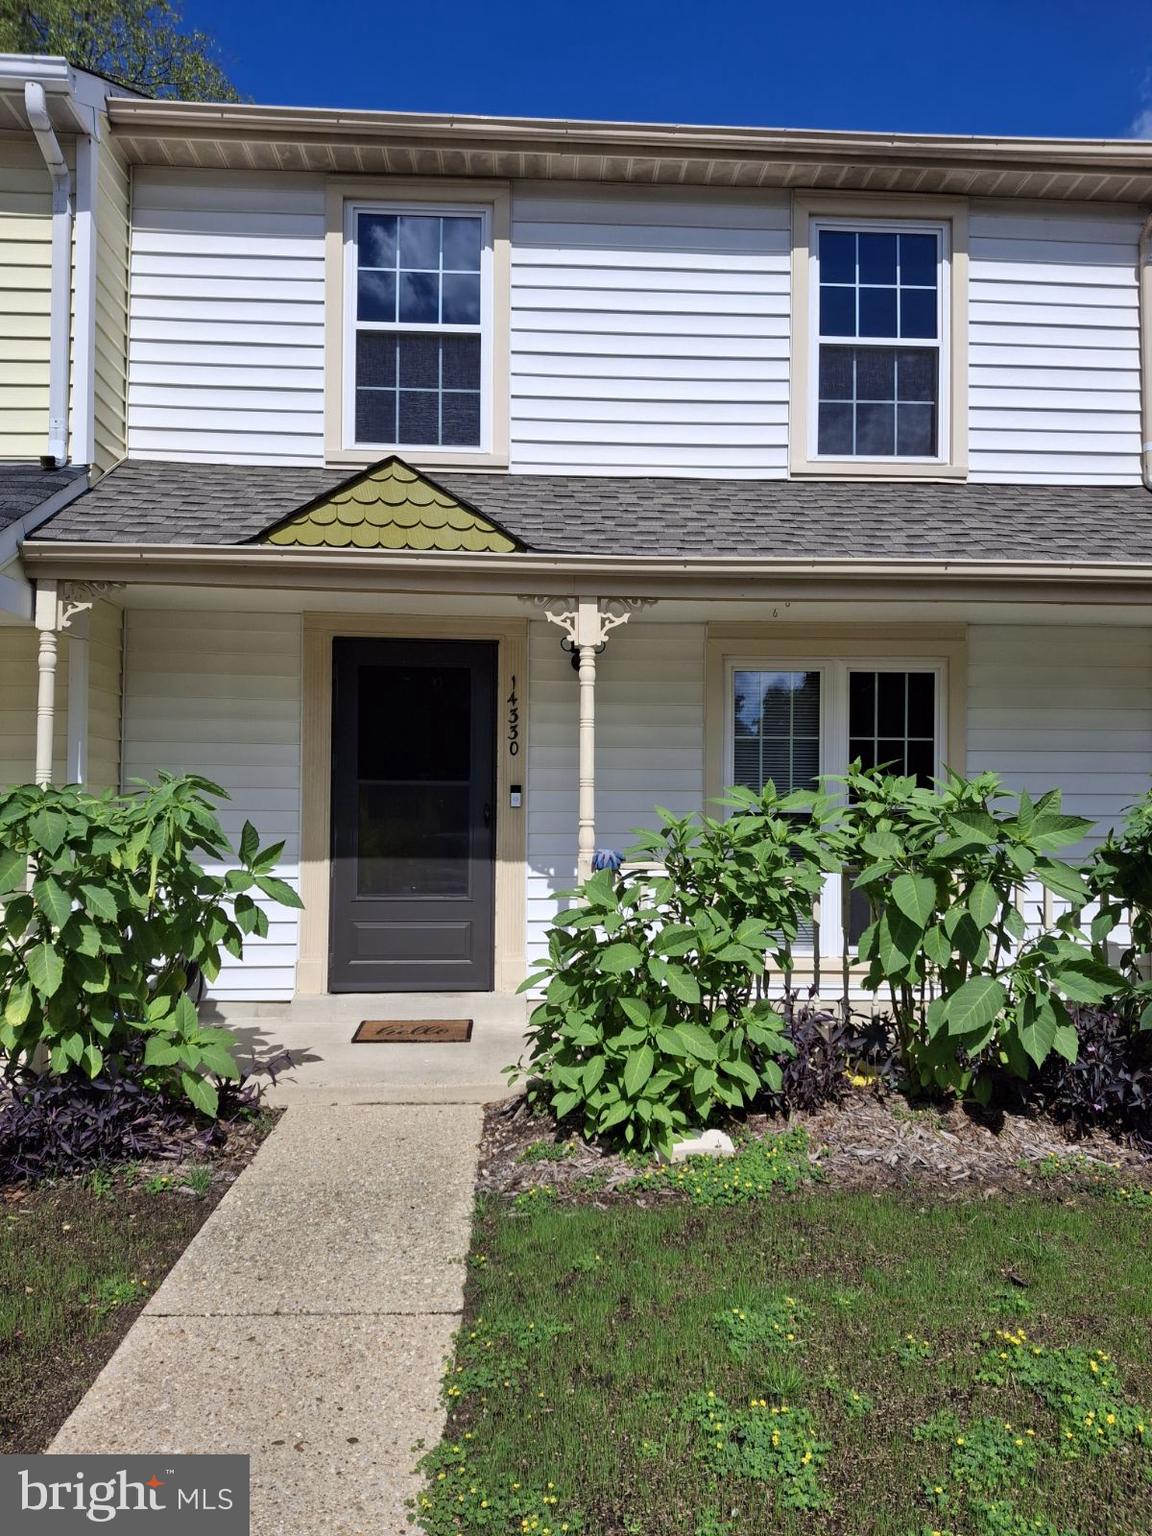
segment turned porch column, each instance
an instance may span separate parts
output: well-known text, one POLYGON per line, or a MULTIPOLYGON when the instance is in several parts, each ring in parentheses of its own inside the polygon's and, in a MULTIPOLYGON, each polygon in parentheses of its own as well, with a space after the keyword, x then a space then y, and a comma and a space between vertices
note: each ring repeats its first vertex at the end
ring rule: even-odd
POLYGON ((618 598, 602 599, 581 596, 568 599, 538 597, 531 600, 543 610, 546 618, 564 631, 561 643, 573 656, 578 672, 578 795, 577 818, 577 875, 581 884, 591 876, 596 848, 596 708, 597 655, 604 650, 609 633, 654 600, 639 598, 618 598))
POLYGON ((56 581, 44 581, 37 584, 35 600, 34 621, 39 634, 37 661, 37 693, 34 776, 37 785, 46 786, 52 781, 55 720, 56 680, 58 657, 59 606, 56 581))

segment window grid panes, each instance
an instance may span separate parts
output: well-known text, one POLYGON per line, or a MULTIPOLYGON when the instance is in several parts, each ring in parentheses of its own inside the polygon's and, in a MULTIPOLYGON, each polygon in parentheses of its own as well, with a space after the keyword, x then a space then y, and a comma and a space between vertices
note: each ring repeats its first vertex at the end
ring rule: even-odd
POLYGON ((355 212, 354 433, 355 442, 430 447, 481 447, 482 438, 482 267, 484 224, 483 215, 373 210, 355 212))
POLYGON ((852 671, 849 676, 849 758, 859 759, 865 768, 882 766, 892 773, 911 774, 923 788, 931 785, 937 769, 936 725, 936 675, 927 671, 868 671, 852 671))
POLYGON ((812 671, 737 670, 734 674, 734 783, 758 792, 770 779, 781 794, 814 788, 820 771, 820 672, 812 671))
POLYGON ((939 455, 940 343, 940 272, 941 238, 938 232, 819 228, 817 235, 817 454, 834 457, 933 458, 939 455))

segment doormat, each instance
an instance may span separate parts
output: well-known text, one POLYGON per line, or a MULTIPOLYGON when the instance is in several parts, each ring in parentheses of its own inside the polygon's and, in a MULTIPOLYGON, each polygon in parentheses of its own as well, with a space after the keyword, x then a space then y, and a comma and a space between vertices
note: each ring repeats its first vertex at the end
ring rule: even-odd
POLYGON ((352 1038, 353 1043, 466 1043, 470 1041, 473 1023, 472 1019, 446 1019, 372 1020, 361 1021, 352 1038))

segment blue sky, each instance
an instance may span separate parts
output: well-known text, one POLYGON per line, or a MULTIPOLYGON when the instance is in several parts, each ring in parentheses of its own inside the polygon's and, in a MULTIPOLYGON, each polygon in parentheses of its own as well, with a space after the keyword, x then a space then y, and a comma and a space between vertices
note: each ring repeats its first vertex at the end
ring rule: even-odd
POLYGON ((225 63, 242 93, 260 102, 519 115, 966 133, 1124 137, 1140 130, 1152 137, 1152 7, 1147 0, 916 0, 727 1, 679 0, 391 0, 184 0, 185 20, 217 36, 225 63))

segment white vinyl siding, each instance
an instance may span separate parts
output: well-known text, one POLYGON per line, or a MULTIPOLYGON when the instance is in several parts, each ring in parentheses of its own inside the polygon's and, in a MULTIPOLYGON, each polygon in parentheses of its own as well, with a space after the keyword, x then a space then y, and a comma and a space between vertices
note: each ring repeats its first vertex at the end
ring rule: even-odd
MULTIPOLYGON (((126 613, 123 748, 123 779, 153 778, 158 770, 199 773, 221 785, 232 797, 221 806, 221 822, 235 845, 246 818, 254 822, 263 843, 286 842, 276 875, 297 887, 299 873, 301 640, 299 616, 173 610, 137 610, 126 613)), ((222 999, 287 1000, 294 994, 298 927, 297 913, 259 897, 272 922, 267 940, 250 939, 242 965, 228 958, 211 995, 222 999)))
POLYGON ((123 612, 117 605, 99 601, 93 606, 89 623, 89 665, 87 775, 88 787, 96 791, 120 788, 120 773, 122 678, 122 636, 123 612))
MULTIPOLYGON (((980 627, 969 631, 969 774, 992 768, 1011 790, 1025 789, 1035 797, 1053 787, 1062 788, 1065 811, 1092 819, 1097 824, 1085 842, 1062 856, 1084 855, 1152 785, 1152 630, 1109 628, 980 627)), ((1045 896, 1036 882, 1029 882, 1025 892, 1024 914, 1037 923, 1045 909, 1045 896)), ((1064 907, 1048 898, 1049 908, 1058 911, 1064 907)))
POLYGON ((323 461, 324 319, 324 183, 320 177, 137 169, 134 178, 129 357, 129 450, 131 457, 240 463, 316 464, 323 461))
POLYGON ((1139 484, 1139 353, 1136 264, 1141 215, 1137 210, 1098 208, 1074 211, 1033 203, 976 203, 970 214, 969 468, 973 482, 1139 484))
MULTIPOLYGON (((647 623, 641 618, 615 631, 597 663, 597 725, 596 794, 598 847, 628 850, 636 827, 654 825, 657 802, 681 814, 700 807, 703 795, 703 626, 647 623)), ((546 930, 556 911, 555 893, 575 886, 578 751, 577 680, 569 655, 560 649, 560 631, 550 624, 533 623, 529 632, 529 740, 526 782, 528 822, 527 951, 530 961, 546 950, 546 930)))
POLYGON ((1152 628, 1096 628, 1071 625, 1065 627, 975 626, 969 630, 969 731, 967 769, 970 775, 989 768, 1001 774, 1009 788, 1026 789, 1034 795, 1056 786, 1063 789, 1065 810, 1100 823, 1095 840, 1152 786, 1152 628))
MULTIPOLYGON (((1009 790, 1027 789, 1035 796, 1059 786, 1067 810, 1099 824, 1083 852, 1152 785, 1152 628, 1001 626, 975 625, 968 632, 967 773, 996 770, 1009 790)), ((702 663, 704 627, 655 623, 641 617, 612 636, 597 665, 597 845, 626 850, 633 827, 653 823, 656 803, 682 812, 701 807, 704 734, 702 663)), ((530 721, 528 775, 528 955, 539 958, 556 904, 554 893, 575 884, 577 791, 577 682, 556 630, 537 623, 530 628, 530 721)), ((1036 909, 1042 898, 1030 890, 1027 901, 1036 909)))
POLYGON ((97 147, 97 187, 94 385, 94 464, 103 473, 124 458, 126 445, 126 368, 130 199, 131 187, 129 168, 107 135, 97 147))
POLYGON ((514 190, 512 211, 511 466, 514 471, 773 478, 787 471, 790 204, 784 194, 681 194, 643 189, 569 189, 540 184, 514 190))

